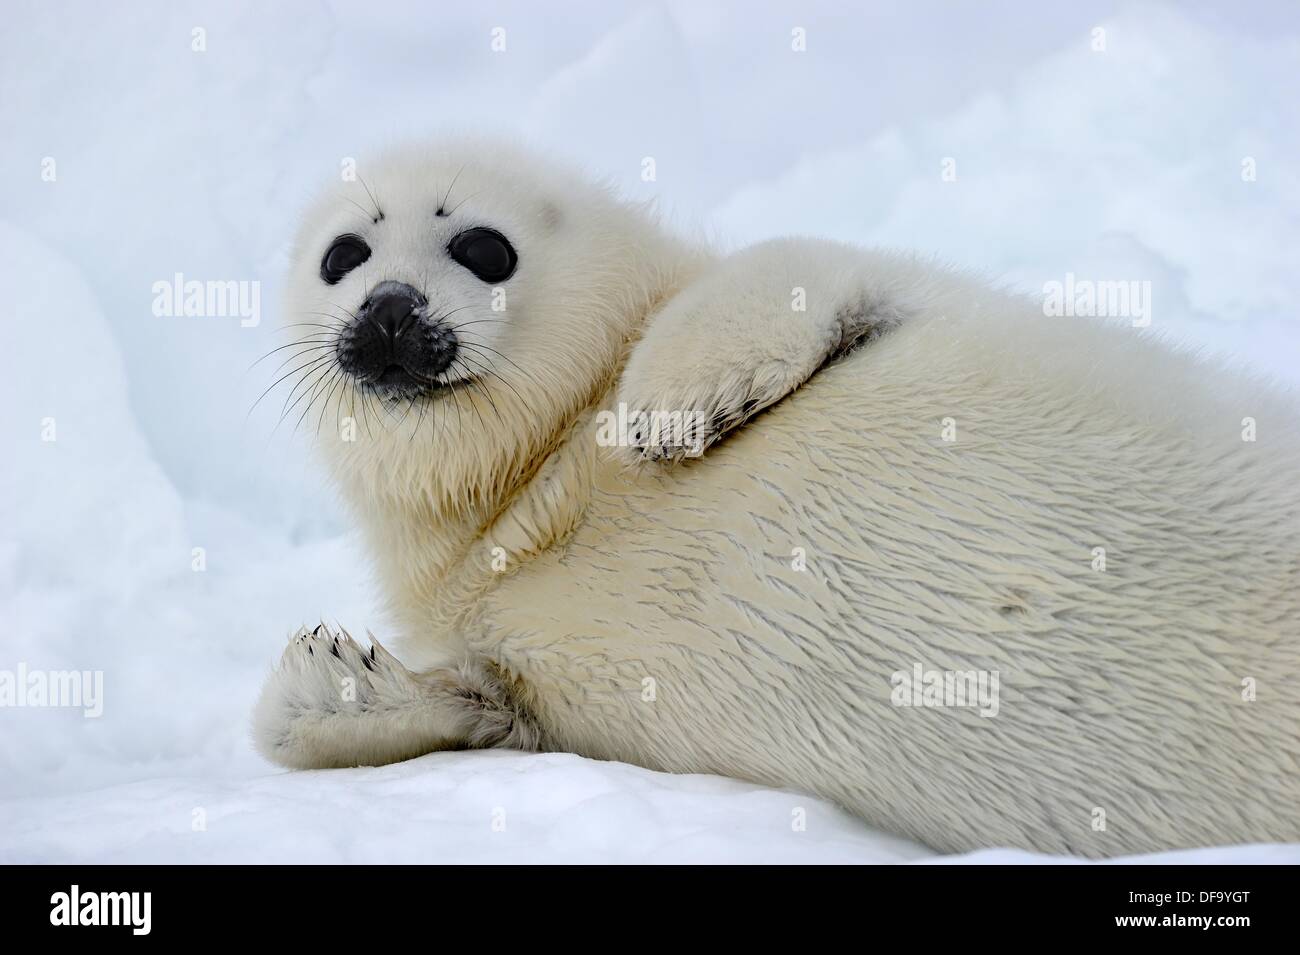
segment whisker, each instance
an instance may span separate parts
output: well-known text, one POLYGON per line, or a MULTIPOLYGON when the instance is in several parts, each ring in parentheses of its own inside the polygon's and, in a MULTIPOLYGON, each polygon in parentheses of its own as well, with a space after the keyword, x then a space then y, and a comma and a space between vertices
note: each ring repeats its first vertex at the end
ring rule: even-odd
POLYGON ((457 431, 463 433, 463 420, 459 403, 456 396, 456 391, 453 387, 450 392, 457 415, 457 431))
POLYGON ((357 176, 371 201, 375 207, 375 211, 374 218, 375 222, 383 221, 385 217, 381 206, 375 194, 370 188, 358 171, 357 176))
POLYGON ((333 382, 322 404, 320 413, 318 417, 318 422, 315 434, 319 438, 324 416, 336 391, 337 391, 345 376, 341 368, 336 368, 333 377, 333 382))
POLYGON ((321 355, 313 354, 322 350, 332 348, 332 344, 327 346, 314 346, 295 353, 285 358, 276 368, 272 370, 271 374, 275 374, 290 363, 310 355, 312 356, 312 360, 322 357, 321 355))
POLYGON ((374 225, 374 217, 369 213, 365 211, 363 207, 357 206, 362 211, 358 212, 354 212, 351 210, 342 210, 351 215, 357 215, 363 218, 363 221, 368 225, 374 225))
POLYGON ((246 419, 251 416, 252 412, 271 390, 287 378, 299 371, 312 365, 316 362, 322 360, 321 358, 316 358, 286 373, 270 385, 258 398, 250 408, 246 419))
POLYGON ((408 443, 412 442, 415 436, 419 431, 422 425, 426 413, 431 403, 428 399, 420 401, 421 408, 420 413, 408 439, 408 443))
MULTIPOLYGON (((489 366, 485 367, 484 362, 490 361, 484 356, 480 356, 478 361, 476 361, 475 366, 494 377, 508 387, 512 391, 522 404, 527 405, 526 401, 521 394, 510 381, 496 371, 494 367, 489 366)), ((468 361, 470 360, 470 356, 462 352, 461 357, 468 361)))
POLYGON ((399 431, 407 419, 414 405, 414 401, 408 397, 406 400, 407 407, 400 420, 397 424, 397 427, 399 431))
POLYGON ((349 321, 357 321, 357 315, 342 306, 331 303, 324 304, 337 309, 343 313, 343 315, 314 311, 309 311, 304 314, 315 315, 328 318, 339 322, 341 327, 349 321))
POLYGON ((347 196, 343 196, 344 200, 355 206, 366 218, 369 223, 374 224, 376 220, 376 215, 366 210, 364 206, 347 196))
POLYGON ((490 392, 484 385, 480 378, 480 374, 491 374, 499 378, 491 369, 483 366, 481 362, 474 361, 473 367, 465 363, 472 361, 469 355, 461 353, 452 361, 453 368, 458 364, 467 376, 467 384, 476 384, 479 391, 492 407, 498 418, 501 417, 499 408, 495 405, 490 392))
MULTIPOLYGON (((499 357, 510 364, 522 374, 528 377, 528 373, 511 359, 495 349, 482 343, 470 342, 465 342, 465 344, 478 350, 487 351, 499 357)), ((536 384, 538 383, 531 378, 529 380, 536 384)))
POLYGON ((313 347, 327 347, 333 342, 327 342, 317 339, 314 342, 315 336, 310 336, 272 349, 251 364, 245 372, 246 374, 263 361, 270 357, 274 354, 285 349, 312 343, 313 347))
MULTIPOLYGON (((307 323, 293 323, 280 326, 279 330, 298 327, 306 327, 326 329, 336 331, 345 326, 341 323, 332 324, 316 323, 307 323)), ((326 317, 334 318, 334 316, 329 316, 324 313, 308 313, 311 314, 317 314, 326 317)))
MULTIPOLYGON (((486 323, 494 323, 506 321, 505 319, 481 319, 460 323, 450 327, 446 330, 453 332, 465 327, 475 324, 486 323)), ((454 310, 459 311, 460 309, 454 310)))
POLYGON ((449 214, 445 212, 446 203, 449 198, 450 194, 464 169, 466 164, 462 163, 461 167, 457 171, 443 198, 440 202, 436 211, 436 215, 441 216, 445 216, 449 214))
MULTIPOLYGON (((353 428, 355 428, 356 421, 355 408, 355 404, 358 390, 355 382, 352 382, 349 390, 349 418, 351 419, 353 428)), ((336 413, 336 422, 341 432, 341 424, 336 413)), ((341 412, 341 400, 339 411, 341 412)))
MULTIPOLYGON (((435 315, 429 315, 428 318, 431 322, 438 323, 443 323, 449 317, 463 310, 474 307, 471 305, 465 305, 450 310, 444 313, 440 313, 435 315)), ((452 331, 455 329, 446 329, 452 331)))
POLYGON ((498 421, 502 420, 499 410, 496 407, 490 396, 490 394, 482 382, 477 379, 471 380, 471 388, 475 391, 482 394, 486 398, 493 409, 498 421))
POLYGON ((288 403, 302 386, 311 379, 312 374, 323 365, 334 360, 331 356, 322 356, 316 359, 293 387, 288 395, 282 408, 281 416, 275 428, 278 428, 290 411, 310 392, 311 386, 302 392, 292 405, 288 403))
POLYGON ((485 190, 479 190, 461 200, 451 211, 443 213, 445 217, 449 217, 454 214, 457 210, 467 202, 481 194, 485 190))
POLYGON ((316 400, 323 392, 322 384, 326 386, 338 372, 337 365, 334 369, 329 369, 324 373, 320 377, 317 384, 311 390, 312 395, 299 417, 295 423, 292 434, 296 435, 299 428, 302 422, 313 406, 316 400))
MULTIPOLYGON (((470 404, 472 409, 479 418, 481 427, 486 431, 487 429, 486 424, 476 404, 471 399, 470 404)), ((459 359, 453 359, 452 368, 459 362, 459 359)), ((471 384, 475 377, 472 374, 469 376, 471 384)), ((491 404, 491 398, 483 391, 484 396, 488 398, 491 404)), ((453 389, 452 394, 455 395, 457 389, 453 389)), ((498 416, 499 419, 499 412, 497 412, 498 416)), ((468 371, 467 367, 465 370, 468 371)))
POLYGON ((362 411, 368 440, 374 440, 370 428, 370 418, 368 406, 369 404, 369 395, 354 386, 354 394, 360 394, 362 411))

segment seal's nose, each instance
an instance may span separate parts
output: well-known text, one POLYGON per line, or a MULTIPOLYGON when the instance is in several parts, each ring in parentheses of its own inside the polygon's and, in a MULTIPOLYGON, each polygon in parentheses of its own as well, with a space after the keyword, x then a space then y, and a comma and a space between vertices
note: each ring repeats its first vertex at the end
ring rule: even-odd
POLYGON ((459 345, 453 329, 448 328, 438 317, 429 314, 429 302, 425 295, 408 284, 389 280, 376 285, 361 306, 354 319, 341 330, 335 347, 339 367, 361 383, 389 396, 411 395, 438 385, 436 380, 454 361, 459 345))
POLYGON ((390 357, 396 355, 397 345, 402 336, 418 318, 419 311, 428 303, 425 297, 410 285, 394 281, 384 281, 375 287, 369 299, 362 305, 361 314, 364 319, 372 324, 386 348, 390 357))

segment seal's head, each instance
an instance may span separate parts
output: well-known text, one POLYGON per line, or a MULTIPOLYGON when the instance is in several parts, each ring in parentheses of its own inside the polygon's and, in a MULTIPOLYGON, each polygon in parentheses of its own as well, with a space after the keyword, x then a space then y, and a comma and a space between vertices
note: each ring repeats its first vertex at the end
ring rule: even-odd
POLYGON ((555 440, 556 433, 599 395, 615 376, 629 338, 681 269, 687 253, 661 233, 650 217, 576 174, 502 143, 461 142, 395 151, 375 162, 345 169, 342 183, 328 190, 306 216, 293 257, 285 309, 295 342, 292 415, 315 430, 341 477, 362 483, 370 494, 435 495, 444 503, 507 484, 555 440))

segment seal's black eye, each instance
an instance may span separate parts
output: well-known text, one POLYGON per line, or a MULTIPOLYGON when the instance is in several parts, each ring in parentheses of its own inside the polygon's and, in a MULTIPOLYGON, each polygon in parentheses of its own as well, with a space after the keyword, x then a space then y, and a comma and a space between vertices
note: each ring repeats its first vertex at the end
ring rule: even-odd
POLYGON ((366 242, 358 236, 348 234, 340 236, 334 240, 321 262, 320 273, 322 280, 331 285, 336 284, 349 272, 370 258, 371 251, 366 242))
POLYGON ((517 265, 517 256, 514 249, 503 235, 491 229, 478 227, 467 230, 454 237, 448 245, 448 252, 454 260, 468 269, 481 280, 492 283, 502 282, 510 277, 517 265))

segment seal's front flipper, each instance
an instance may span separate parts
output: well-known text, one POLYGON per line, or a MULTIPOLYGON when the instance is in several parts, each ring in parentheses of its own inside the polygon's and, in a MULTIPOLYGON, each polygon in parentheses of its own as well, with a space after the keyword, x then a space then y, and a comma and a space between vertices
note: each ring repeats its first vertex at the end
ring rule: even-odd
POLYGON ((894 260, 878 256, 886 274, 878 274, 877 259, 858 248, 822 240, 779 240, 755 245, 725 259, 675 296, 652 318, 644 335, 634 348, 615 394, 630 421, 628 454, 633 461, 656 460, 674 461, 700 454, 726 434, 805 383, 828 360, 901 323, 912 308, 894 260))
POLYGON ((268 679, 254 713, 254 742, 265 757, 281 765, 299 769, 388 764, 438 750, 495 747, 536 750, 541 735, 518 703, 510 683, 480 664, 413 673, 375 641, 364 648, 343 631, 334 633, 323 625, 311 630, 301 629, 291 638, 278 667, 268 679))

